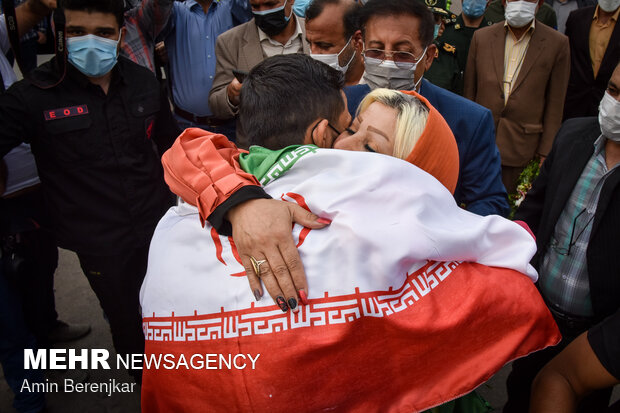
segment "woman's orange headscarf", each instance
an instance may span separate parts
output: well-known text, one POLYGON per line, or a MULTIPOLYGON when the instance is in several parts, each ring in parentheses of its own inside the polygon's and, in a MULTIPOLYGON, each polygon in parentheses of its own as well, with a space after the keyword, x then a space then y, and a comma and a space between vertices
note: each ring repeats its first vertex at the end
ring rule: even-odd
POLYGON ((458 179, 459 169, 459 159, 458 148, 453 134, 449 126, 439 112, 429 103, 427 99, 414 91, 401 91, 402 93, 416 97, 424 103, 429 109, 429 113, 425 129, 411 152, 405 160, 415 165, 433 176, 445 186, 452 193, 454 193, 458 179))

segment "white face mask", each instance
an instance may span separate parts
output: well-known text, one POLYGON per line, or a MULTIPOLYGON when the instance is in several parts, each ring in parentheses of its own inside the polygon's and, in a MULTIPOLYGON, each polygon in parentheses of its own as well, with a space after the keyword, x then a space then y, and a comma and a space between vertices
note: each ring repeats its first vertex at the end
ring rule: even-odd
POLYGON ((505 19, 511 27, 518 28, 523 27, 532 22, 535 16, 536 10, 538 3, 534 3, 523 0, 516 1, 507 2, 505 10, 505 19))
POLYGON ((341 71, 343 74, 347 72, 350 64, 355 56, 356 52, 355 50, 348 62, 344 66, 340 66, 339 59, 340 55, 345 51, 351 42, 352 38, 351 36, 348 41, 338 54, 311 54, 311 57, 316 60, 324 63, 337 70, 341 71))
POLYGON ((620 142, 620 102, 615 99, 606 91, 600 103, 599 112, 599 122, 603 136, 615 142, 620 142))
POLYGON ((416 90, 423 77, 420 77, 416 83, 415 78, 415 72, 417 65, 422 59, 426 52, 426 47, 423 53, 419 59, 414 63, 401 63, 397 64, 390 60, 386 60, 382 61, 379 59, 364 57, 365 67, 365 71, 364 78, 371 89, 382 88, 386 88, 394 90, 416 90))
POLYGON ((602 10, 609 13, 613 12, 620 7, 620 0, 598 0, 598 4, 602 10))

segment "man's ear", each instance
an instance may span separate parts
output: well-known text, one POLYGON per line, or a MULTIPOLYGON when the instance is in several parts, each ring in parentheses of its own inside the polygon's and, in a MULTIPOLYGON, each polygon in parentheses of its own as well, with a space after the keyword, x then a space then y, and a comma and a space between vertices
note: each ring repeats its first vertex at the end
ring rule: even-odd
POLYGON ((363 40, 361 32, 361 30, 357 30, 353 35, 352 41, 354 44, 355 49, 360 53, 362 52, 363 48, 363 40))
POLYGON ((424 71, 426 72, 431 66, 433 62, 436 55, 437 51, 436 45, 432 42, 427 48, 426 54, 423 57, 423 59, 421 63, 424 65, 424 71))
POLYGON ((119 47, 119 51, 120 53, 120 49, 124 44, 126 34, 126 30, 125 26, 124 26, 120 28, 120 39, 118 43, 119 47))
POLYGON ((304 141, 304 144, 313 144, 319 147, 328 147, 329 142, 327 142, 328 125, 328 121, 325 119, 321 119, 318 123, 315 121, 308 127, 304 141))
POLYGON ((331 129, 329 129, 328 124, 329 123, 327 119, 322 119, 317 126, 314 135, 314 144, 321 148, 330 148, 331 146, 330 138, 331 134, 331 129))

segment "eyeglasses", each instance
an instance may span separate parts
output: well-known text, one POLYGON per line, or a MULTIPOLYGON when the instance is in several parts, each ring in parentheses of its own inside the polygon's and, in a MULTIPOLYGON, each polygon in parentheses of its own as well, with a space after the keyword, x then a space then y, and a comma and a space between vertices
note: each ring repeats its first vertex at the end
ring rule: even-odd
MULTIPOLYGON (((313 144, 316 146, 318 146, 314 140, 314 132, 315 130, 322 120, 319 120, 313 127, 311 130, 310 135, 312 140, 312 144, 313 144)), ((339 130, 328 121, 328 122, 327 126, 331 129, 336 133, 336 137, 340 135, 341 133, 339 130)), ((333 146, 333 141, 332 144, 333 146)))
POLYGON ((419 58, 417 58, 411 53, 403 51, 388 51, 377 49, 367 49, 362 53, 366 57, 371 58, 383 61, 391 57, 394 62, 397 66, 402 67, 409 68, 413 64, 417 63, 423 55, 419 58))
POLYGON ((331 129, 338 135, 339 135, 343 132, 341 132, 334 126, 330 123, 328 121, 328 125, 327 126, 331 129))
POLYGON ((590 223, 594 218, 594 214, 590 217, 576 237, 574 237, 576 225, 578 219, 587 209, 586 207, 577 214, 573 220, 570 238, 568 248, 559 247, 557 240, 552 239, 551 246, 559 255, 568 256, 570 255, 571 248, 574 246, 580 237, 587 228, 590 223))

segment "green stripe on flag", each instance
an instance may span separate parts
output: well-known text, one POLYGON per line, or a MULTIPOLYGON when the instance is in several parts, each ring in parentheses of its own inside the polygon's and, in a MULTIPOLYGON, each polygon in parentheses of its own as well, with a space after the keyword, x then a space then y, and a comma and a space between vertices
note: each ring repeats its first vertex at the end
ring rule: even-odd
POLYGON ((241 166, 244 171, 253 174, 258 180, 260 184, 264 186, 283 175, 286 172, 300 159, 304 156, 312 153, 316 153, 318 147, 314 145, 293 145, 277 151, 271 150, 258 146, 252 146, 247 154, 241 154, 239 160, 241 166))

